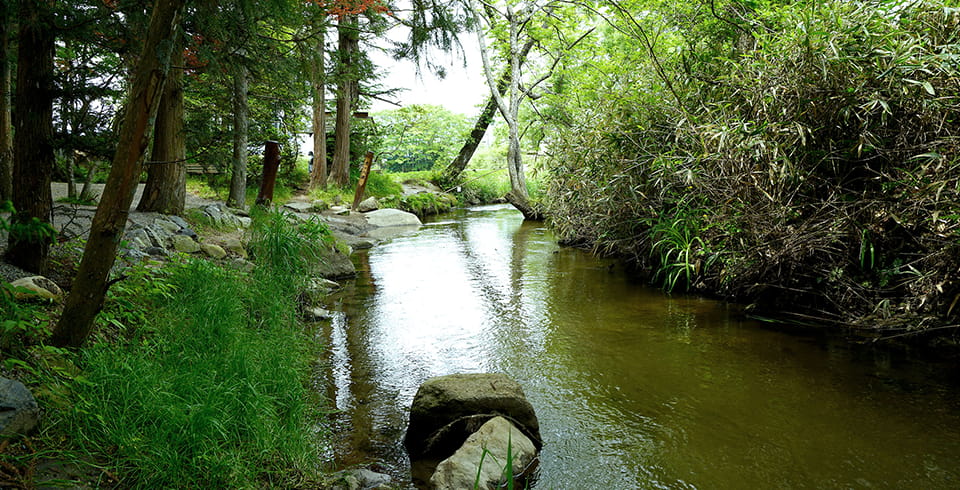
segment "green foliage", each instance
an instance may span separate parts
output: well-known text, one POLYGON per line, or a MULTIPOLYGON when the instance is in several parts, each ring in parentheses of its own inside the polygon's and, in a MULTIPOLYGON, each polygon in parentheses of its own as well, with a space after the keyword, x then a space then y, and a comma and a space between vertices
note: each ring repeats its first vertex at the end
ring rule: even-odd
POLYGON ((314 432, 310 427, 309 391, 304 377, 311 353, 304 347, 310 344, 296 329, 289 312, 294 304, 291 291, 269 281, 248 282, 242 277, 201 260, 176 269, 169 278, 173 289, 160 293, 149 323, 128 341, 115 344, 100 342, 83 351, 84 382, 73 384, 71 405, 60 413, 62 423, 80 449, 107 458, 126 486, 145 488, 178 487, 251 487, 270 480, 282 485, 293 469, 310 473, 317 457, 314 432))
POLYGON ((266 208, 258 206, 253 208, 251 215, 253 222, 249 231, 251 236, 248 249, 256 259, 258 269, 269 275, 275 275, 279 279, 295 281, 287 286, 296 286, 306 279, 305 275, 310 269, 311 264, 317 264, 321 258, 322 247, 331 246, 334 240, 330 231, 325 224, 315 218, 300 222, 290 213, 280 208, 266 208))
POLYGON ((421 217, 428 215, 444 213, 449 211, 458 204, 458 200, 453 195, 447 194, 425 193, 394 197, 383 202, 384 206, 389 207, 394 207, 417 215, 421 217))
POLYGON ((960 224, 954 218, 960 198, 960 157, 955 139, 960 135, 960 99, 956 61, 960 56, 960 17, 956 8, 936 2, 918 2, 906 7, 886 3, 829 1, 825 2, 716 2, 714 11, 664 2, 619 3, 597 41, 579 45, 551 81, 554 90, 540 102, 547 154, 546 204, 553 223, 565 241, 593 243, 599 250, 627 255, 670 285, 692 284, 737 300, 761 297, 770 309, 814 311, 826 321, 859 322, 872 326, 876 304, 907 319, 900 327, 915 328, 911 315, 943 316, 960 290, 938 286, 957 283, 960 224), (722 251, 723 267, 707 268, 706 244, 722 251), (911 274, 898 264, 911 264, 920 274, 911 274))
POLYGON ((384 111, 373 114, 379 128, 379 144, 376 150, 382 168, 392 172, 403 172, 433 169, 439 165, 446 165, 452 160, 472 126, 463 115, 453 113, 439 106, 425 105, 411 105, 396 110, 384 111))

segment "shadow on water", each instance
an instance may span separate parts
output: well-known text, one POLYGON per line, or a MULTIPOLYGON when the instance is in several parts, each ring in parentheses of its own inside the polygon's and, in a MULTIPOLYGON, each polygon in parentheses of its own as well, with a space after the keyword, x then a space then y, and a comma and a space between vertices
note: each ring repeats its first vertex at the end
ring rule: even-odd
POLYGON ((358 256, 359 277, 335 298, 343 311, 324 333, 333 372, 329 395, 341 412, 337 419, 342 435, 340 461, 344 466, 374 462, 376 467, 400 478, 409 478, 409 464, 401 443, 406 424, 406 411, 419 384, 428 377, 459 372, 503 371, 520 382, 537 411, 545 442, 537 488, 959 488, 960 480, 960 400, 952 367, 910 359, 901 352, 853 345, 835 338, 784 332, 743 320, 725 304, 698 298, 666 295, 631 281, 613 262, 560 246, 541 224, 527 223, 510 207, 496 206, 463 210, 358 256))

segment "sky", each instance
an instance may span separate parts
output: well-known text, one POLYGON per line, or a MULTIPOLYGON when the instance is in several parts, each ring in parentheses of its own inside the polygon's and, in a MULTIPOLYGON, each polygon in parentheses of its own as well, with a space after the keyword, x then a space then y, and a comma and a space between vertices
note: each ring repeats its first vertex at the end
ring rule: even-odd
MULTIPOLYGON (((425 69, 417 76, 414 64, 406 60, 394 61, 387 55, 375 52, 370 54, 374 62, 381 70, 388 72, 380 82, 386 88, 398 87, 409 89, 398 94, 394 99, 403 105, 422 104, 442 105, 452 112, 461 113, 471 117, 479 114, 481 104, 484 104, 489 93, 486 86, 476 38, 472 35, 463 35, 461 39, 467 58, 467 65, 463 66, 463 61, 447 54, 439 53, 435 55, 434 62, 442 62, 447 68, 447 76, 442 81, 425 69)), ((372 112, 399 108, 391 104, 374 100, 371 108, 372 112)))

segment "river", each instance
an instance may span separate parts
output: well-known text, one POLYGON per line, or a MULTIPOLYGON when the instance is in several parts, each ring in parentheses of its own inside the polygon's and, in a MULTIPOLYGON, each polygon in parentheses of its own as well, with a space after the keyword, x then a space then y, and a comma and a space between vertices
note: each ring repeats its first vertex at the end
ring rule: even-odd
POLYGON ((543 224, 526 222, 508 205, 466 209, 434 219, 417 232, 396 238, 358 256, 359 277, 332 299, 341 313, 321 332, 332 371, 328 392, 340 435, 338 454, 342 465, 369 464, 402 480, 409 477, 409 465, 402 444, 407 411, 419 384, 428 377, 460 372, 504 372, 520 382, 538 415, 544 442, 537 489, 943 488, 960 488, 960 401, 956 364, 914 360, 909 350, 860 345, 814 332, 788 331, 743 319, 733 307, 711 300, 662 293, 632 280, 614 261, 599 259, 580 250, 561 247, 543 224))

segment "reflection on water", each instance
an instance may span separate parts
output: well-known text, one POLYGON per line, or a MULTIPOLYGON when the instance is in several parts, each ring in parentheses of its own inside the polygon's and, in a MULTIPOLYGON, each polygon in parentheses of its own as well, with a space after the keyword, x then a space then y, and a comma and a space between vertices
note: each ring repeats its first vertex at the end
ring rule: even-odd
POLYGON ((325 333, 334 370, 330 398, 335 401, 344 434, 342 464, 373 462, 398 477, 408 474, 407 462, 401 443, 408 407, 419 384, 428 377, 459 372, 500 371, 518 379, 538 413, 544 444, 538 488, 960 488, 960 399, 945 367, 903 360, 902 355, 766 329, 740 320, 721 303, 695 298, 669 297, 631 281, 610 262, 558 245, 540 224, 524 223, 519 213, 503 206, 471 209, 361 254, 360 277, 336 298, 344 312, 325 333))

